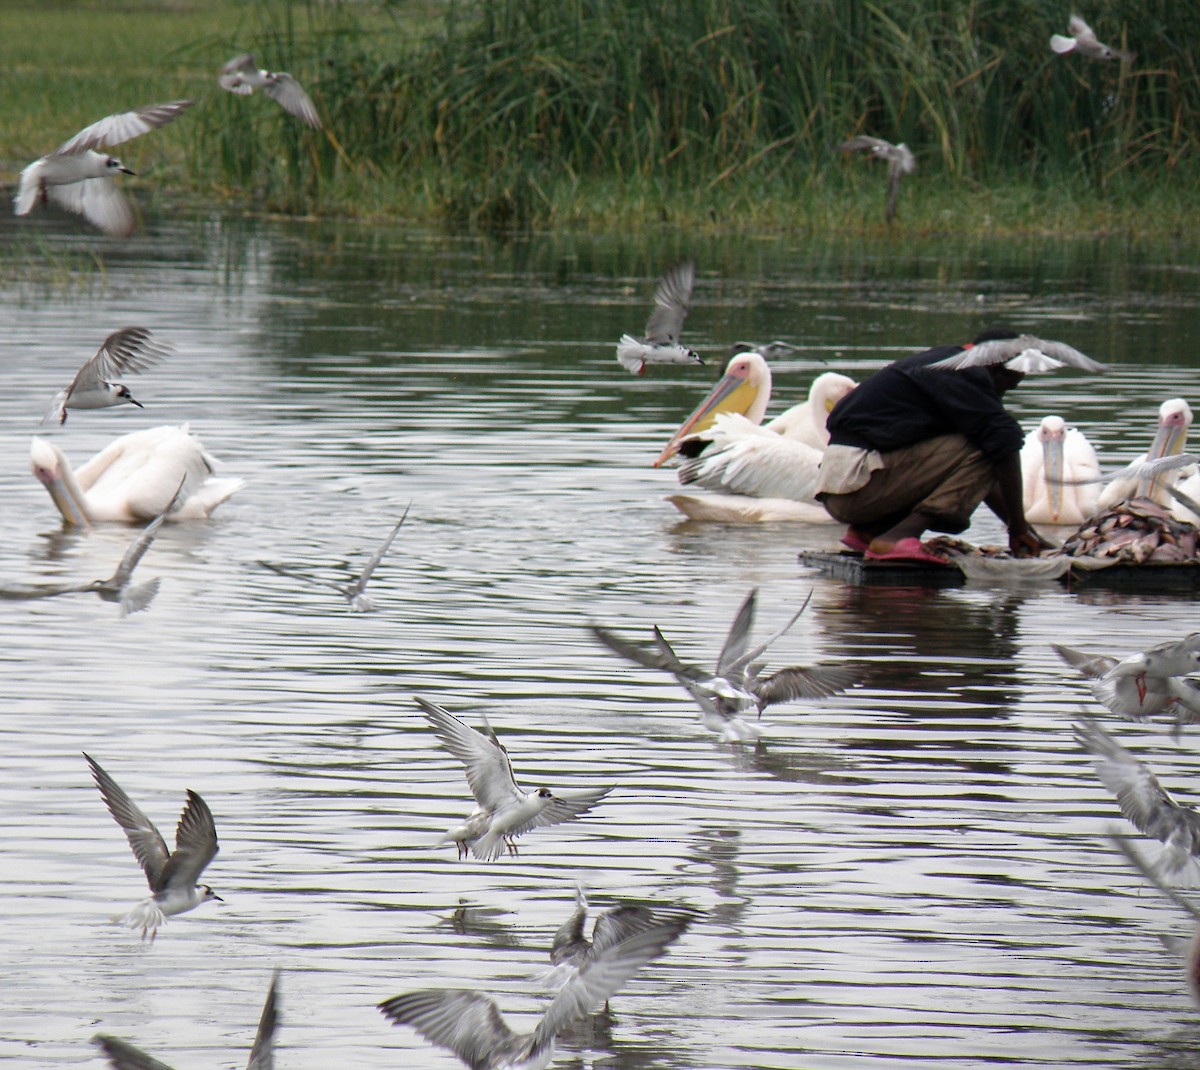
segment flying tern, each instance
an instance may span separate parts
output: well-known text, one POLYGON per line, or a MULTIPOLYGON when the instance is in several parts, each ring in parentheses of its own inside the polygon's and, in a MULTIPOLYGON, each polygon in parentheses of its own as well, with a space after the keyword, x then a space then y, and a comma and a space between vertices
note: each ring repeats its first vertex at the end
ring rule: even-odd
POLYGON ((120 375, 145 371, 173 352, 173 348, 160 340, 146 327, 131 326, 115 331, 106 338, 93 357, 82 366, 69 385, 55 395, 50 409, 42 421, 66 422, 68 409, 100 409, 127 403, 143 408, 125 385, 114 381, 120 375))
POLYGON ((1197 864, 1196 859, 1200 852, 1200 812, 1189 806, 1177 802, 1163 789, 1151 770, 1094 721, 1080 721, 1073 726, 1075 738, 1095 759, 1096 770, 1102 782, 1116 798, 1121 812, 1139 831, 1160 841, 1165 845, 1157 868, 1164 878, 1176 877, 1197 864))
POLYGON ((592 634, 611 650, 642 666, 670 672, 700 705, 705 725, 728 741, 757 737, 760 733, 738 715, 743 711, 756 708, 759 717, 767 706, 797 699, 821 698, 840 694, 855 683, 858 675, 849 665, 824 665, 811 668, 794 666, 763 676, 764 663, 760 660, 765 651, 793 625, 807 606, 812 592, 784 626, 753 648, 748 647, 756 609, 757 589, 750 590, 733 621, 714 670, 706 670, 680 661, 658 627, 653 628, 654 645, 631 642, 600 626, 589 624, 592 634))
POLYGON ((887 162, 887 198, 885 212, 885 221, 890 224, 895 216, 900 182, 902 178, 915 172, 916 162, 913 153, 905 143, 893 144, 883 139, 865 135, 857 135, 838 145, 838 150, 844 152, 862 151, 887 162))
POLYGON ((1200 670, 1200 632, 1194 632, 1180 640, 1168 641, 1135 653, 1119 661, 1107 673, 1103 679, 1133 678, 1139 697, 1144 696, 1152 681, 1160 682, 1177 677, 1183 677, 1200 670))
POLYGON ((313 102, 295 78, 287 72, 273 72, 258 68, 252 53, 246 53, 235 57, 225 64, 218 79, 221 88, 240 95, 249 95, 256 89, 260 89, 278 103, 288 113, 300 119, 312 128, 321 128, 322 124, 313 102))
POLYGON ((128 201, 112 180, 116 173, 135 174, 117 158, 95 150, 102 146, 118 145, 171 122, 194 103, 188 99, 144 106, 127 112, 109 115, 88 126, 49 154, 28 165, 21 173, 14 208, 16 215, 27 215, 39 201, 51 200, 66 210, 82 215, 89 222, 113 236, 126 237, 136 229, 134 213, 128 201))
POLYGON ((1040 374, 1068 366, 1092 373, 1104 373, 1106 367, 1065 343, 1043 340, 1027 333, 1014 338, 989 340, 975 344, 967 344, 957 353, 928 365, 930 369, 954 371, 1000 364, 1012 371, 1024 374, 1040 374))
POLYGON ((617 358, 620 364, 633 374, 643 375, 647 364, 655 363, 678 364, 704 363, 695 351, 682 345, 678 339, 690 308, 691 296, 695 278, 695 264, 689 259, 669 269, 658 281, 655 293, 655 306, 647 322, 644 336, 640 338, 625 334, 617 345, 617 358))
POLYGON ((260 565, 281 575, 329 588, 343 595, 347 600, 350 610, 356 612, 366 612, 374 608, 375 603, 365 590, 369 580, 387 552, 408 515, 411 502, 401 517, 367 563, 357 578, 353 582, 347 583, 325 580, 291 568, 259 560, 260 565))
POLYGON ((1071 14, 1068 26, 1070 36, 1054 34, 1050 38, 1050 47, 1057 55, 1073 52, 1098 60, 1116 60, 1132 62, 1137 55, 1132 52, 1116 49, 1099 41, 1095 33, 1080 16, 1071 14))
POLYGON ((146 875, 152 894, 121 919, 129 928, 140 928, 144 940, 147 936, 153 941, 159 926, 165 923, 167 917, 188 911, 209 900, 222 901, 209 886, 196 884, 197 879, 218 852, 217 836, 211 811, 202 798, 190 789, 177 827, 175 851, 170 851, 156 827, 98 763, 85 753, 97 786, 112 816, 124 830, 134 854, 146 875))
MULTIPOLYGON (((274 1070, 274 1036, 278 1023, 277 993, 279 971, 275 970, 260 1018, 256 1035, 247 1066, 247 1070, 274 1070)), ((91 1041, 102 1049, 114 1070, 170 1070, 172 1069, 129 1043, 106 1034, 96 1034, 91 1041)))
POLYGON ((487 735, 472 728, 443 708, 416 696, 415 701, 428 719, 440 741, 464 766, 469 787, 477 803, 477 808, 463 824, 448 831, 443 838, 457 843, 460 859, 469 851, 478 859, 489 861, 499 858, 506 848, 510 854, 517 854, 515 839, 533 829, 562 823, 585 814, 611 791, 611 786, 572 793, 557 793, 544 786, 525 792, 517 785, 508 753, 488 724, 487 735))
POLYGON ((436 989, 411 992, 379 1003, 379 1010, 395 1023, 409 1025, 434 1044, 454 1052, 472 1070, 541 1070, 554 1059, 556 1036, 572 1023, 606 1002, 641 968, 660 955, 681 935, 692 919, 687 914, 659 918, 656 923, 624 936, 590 957, 575 976, 558 993, 532 1033, 515 1033, 505 1022, 492 998, 469 989, 436 989))

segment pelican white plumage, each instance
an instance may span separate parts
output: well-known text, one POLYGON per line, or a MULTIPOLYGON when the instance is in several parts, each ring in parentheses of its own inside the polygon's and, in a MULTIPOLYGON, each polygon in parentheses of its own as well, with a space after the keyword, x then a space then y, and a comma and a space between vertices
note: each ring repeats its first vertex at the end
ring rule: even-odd
POLYGON ((66 523, 85 526, 98 521, 145 522, 161 514, 178 494, 178 506, 167 515, 170 520, 203 519, 245 484, 241 478, 212 478, 217 464, 186 425, 166 425, 122 435, 75 471, 61 449, 46 438, 34 437, 31 446, 31 470, 47 489, 66 523))
POLYGON ((1049 414, 1027 435, 1021 454, 1025 516, 1029 523, 1078 526, 1095 513, 1099 492, 1098 479, 1100 468, 1096 452, 1084 434, 1075 428, 1068 428, 1061 417, 1049 414))
POLYGON ((812 382, 807 399, 762 425, 770 398, 772 378, 766 359, 757 350, 738 354, 729 362, 724 375, 673 436, 654 464, 656 468, 678 452, 688 457, 679 470, 680 483, 694 483, 718 493, 704 496, 674 495, 667 499, 692 519, 734 522, 765 522, 781 520, 829 522, 829 515, 812 497, 823 452, 828 444, 826 418, 836 403, 857 385, 853 379, 835 372, 822 373, 812 382))
MULTIPOLYGON (((1193 415, 1191 408, 1185 399, 1175 398, 1163 402, 1159 408, 1156 434, 1148 452, 1135 459, 1134 465, 1180 453, 1184 450, 1193 415)), ((1170 508, 1172 501, 1166 487, 1175 481, 1180 473, 1168 470, 1147 478, 1139 478, 1122 475, 1110 482, 1100 493, 1096 507, 1101 510, 1112 508, 1122 501, 1137 497, 1145 497, 1170 508)))

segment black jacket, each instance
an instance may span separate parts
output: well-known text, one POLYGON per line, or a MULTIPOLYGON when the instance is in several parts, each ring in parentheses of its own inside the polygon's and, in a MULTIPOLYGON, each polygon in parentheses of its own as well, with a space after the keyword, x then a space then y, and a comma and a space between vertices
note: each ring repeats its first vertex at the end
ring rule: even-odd
POLYGON ((989 372, 984 367, 961 371, 929 370, 928 365, 962 350, 962 345, 943 345, 902 359, 878 371, 838 402, 826 420, 831 443, 874 449, 884 453, 944 434, 959 433, 966 437, 994 464, 1022 449, 1023 435, 1018 422, 1006 411, 989 372))

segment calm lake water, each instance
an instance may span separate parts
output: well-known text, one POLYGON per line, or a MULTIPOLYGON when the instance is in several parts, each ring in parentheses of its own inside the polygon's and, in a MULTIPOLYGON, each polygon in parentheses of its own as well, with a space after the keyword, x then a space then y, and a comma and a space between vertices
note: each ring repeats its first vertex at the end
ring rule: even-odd
MULTIPOLYGON (((1200 1067, 1200 1020, 1159 933, 1186 933, 1189 921, 1111 853, 1103 832, 1127 827, 1070 733, 1072 719, 1099 709, 1047 646, 1052 640, 1119 654, 1196 629, 1192 596, 1071 591, 1059 587, 854 588, 799 565, 800 548, 835 545, 838 527, 685 525, 666 501, 675 473, 649 464, 717 374, 727 343, 788 338, 801 352, 775 367, 777 412, 827 366, 861 378, 893 358, 1001 321, 1069 342, 1113 366, 1102 380, 1067 374, 1027 381, 1010 399, 1024 423, 1056 411, 1085 430, 1110 465, 1145 450, 1161 400, 1193 394, 1200 323, 1200 249, 1108 241, 812 244, 802 236, 685 241, 675 234, 485 242, 380 226, 202 221, 154 225, 122 244, 61 222, 1 219, 0 286, 5 390, 0 391, 0 583, 81 583, 110 573, 133 535, 119 525, 67 532, 29 468, 29 441, 51 396, 114 328, 144 323, 176 344, 178 355, 130 384, 147 408, 77 413, 51 435, 78 464, 120 433, 185 420, 245 488, 207 522, 165 527, 138 570, 163 582, 149 610, 126 618, 93 595, 0 604, 0 818, 4 831, 0 950, 6 979, 0 1057, 33 1067, 102 1066, 87 1040, 98 1030, 126 1038, 179 1069, 244 1065, 273 966, 282 969, 278 1065, 285 1070, 459 1065, 374 1009, 378 1001, 412 988, 474 986, 493 994, 513 1024, 529 1029, 549 999, 536 982, 580 880, 599 908, 623 899, 696 905, 705 917, 613 1001, 614 1023, 566 1038, 556 1066, 626 1068, 1061 1067, 1200 1067), (812 590, 810 609, 771 651, 770 666, 848 659, 861 668, 862 686, 843 698, 769 709, 761 748, 718 745, 682 690, 600 649, 582 626, 591 618, 631 635, 659 623, 684 657, 711 663, 738 604, 759 587, 758 635, 780 626, 812 590), (526 785, 616 787, 588 819, 525 836, 518 859, 460 862, 438 836, 472 808, 460 765, 434 741, 412 695, 495 725, 526 785), (146 893, 136 862, 92 783, 81 750, 94 755, 170 838, 188 787, 213 808, 222 848, 205 877, 225 900, 171 920, 152 945, 108 921, 146 893), (686 253, 700 270, 687 336, 711 364, 629 377, 612 358, 618 335, 643 328, 656 274, 686 253), (373 583, 378 610, 351 616, 338 596, 265 571, 260 558, 349 578, 410 501, 410 517, 373 583)), ((1194 728, 1176 745, 1164 726, 1120 723, 1104 722, 1184 798, 1200 770, 1194 728)), ((981 516, 970 537, 997 538, 1001 529, 981 516)))

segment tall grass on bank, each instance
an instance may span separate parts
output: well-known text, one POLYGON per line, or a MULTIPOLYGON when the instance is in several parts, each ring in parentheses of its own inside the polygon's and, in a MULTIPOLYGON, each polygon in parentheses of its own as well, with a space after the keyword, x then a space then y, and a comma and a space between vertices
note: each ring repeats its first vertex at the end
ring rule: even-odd
POLYGON ((29 131, 16 139, 25 162, 112 107, 117 70, 123 105, 184 95, 198 98, 187 118, 145 140, 155 159, 168 158, 169 177, 275 211, 428 215, 490 227, 660 219, 783 218, 812 204, 883 204, 883 177, 869 162, 837 156, 832 148, 856 132, 909 143, 920 169, 901 195, 900 222, 936 218, 932 189, 944 202, 1002 188, 1097 204, 1164 188, 1194 194, 1200 110, 1200 5, 1164 0, 1113 0, 1088 16, 1101 38, 1138 51, 1130 66, 1052 54, 1049 34, 1064 31, 1068 10, 1036 0, 466 0, 372 4, 364 0, 215 0, 200 6, 145 0, 136 15, 82 0, 70 8, 68 25, 89 28, 73 52, 69 32, 46 44, 54 59, 36 68, 38 27, 59 16, 55 8, 35 11, 28 33, 15 32, 0 86, 29 131), (216 88, 215 71, 234 51, 253 50, 261 66, 290 71, 310 90, 327 129, 312 132, 260 95, 239 99, 216 88), (98 48, 105 22, 136 17, 139 41, 118 37, 98 48))

